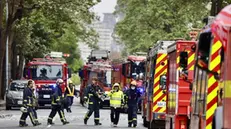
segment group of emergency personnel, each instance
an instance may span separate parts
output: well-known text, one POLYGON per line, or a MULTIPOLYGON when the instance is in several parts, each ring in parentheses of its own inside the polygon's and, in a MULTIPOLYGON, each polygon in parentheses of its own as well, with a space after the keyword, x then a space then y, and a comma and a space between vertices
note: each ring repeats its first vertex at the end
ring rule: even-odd
MULTIPOLYGON (((138 104, 138 100, 141 96, 141 94, 137 88, 137 83, 136 81, 132 81, 128 90, 124 94, 120 87, 119 83, 115 83, 113 86, 111 91, 106 95, 110 97, 110 106, 111 112, 110 116, 111 120, 111 126, 116 127, 119 121, 119 119, 120 113, 122 108, 127 108, 128 114, 128 127, 136 127, 137 125, 137 116, 138 104)), ((89 85, 86 89, 84 98, 86 102, 87 100, 88 106, 88 111, 85 116, 84 120, 84 124, 87 124, 88 119, 89 119, 93 112, 94 112, 94 119, 95 125, 101 125, 100 121, 100 115, 99 111, 100 107, 100 101, 102 101, 103 93, 102 95, 103 91, 97 84, 97 78, 93 77, 95 78, 92 78, 92 84, 89 85)))
MULTIPOLYGON (((77 91, 76 91, 72 82, 73 81, 69 81, 69 85, 66 90, 64 96, 62 93, 61 85, 63 84, 63 80, 62 79, 58 79, 56 83, 55 91, 53 95, 52 96, 52 101, 51 106, 52 104, 51 112, 48 118, 47 123, 49 125, 53 125, 53 117, 56 115, 57 111, 60 117, 61 121, 64 125, 69 123, 66 119, 64 114, 64 110, 66 107, 67 111, 67 112, 71 112, 71 107, 73 103, 74 95, 77 95, 77 91)), ((23 106, 19 109, 23 112, 22 113, 19 123, 20 128, 21 127, 25 127, 29 125, 26 122, 26 118, 29 116, 33 125, 36 126, 41 125, 40 121, 39 123, 38 121, 36 109, 37 109, 37 101, 35 93, 35 84, 33 80, 29 80, 28 83, 23 92, 23 106)))
MULTIPOLYGON (((110 108, 111 112, 110 116, 111 120, 111 126, 116 127, 119 121, 120 112, 123 107, 127 108, 128 112, 128 127, 137 127, 137 112, 138 100, 141 96, 141 93, 136 89, 137 85, 136 81, 132 81, 128 90, 124 94, 120 87, 119 83, 115 83, 112 88, 109 94, 105 95, 103 90, 97 83, 98 79, 96 77, 92 77, 92 83, 86 89, 84 95, 85 102, 89 103, 88 104, 88 111, 84 118, 84 124, 87 124, 88 120, 94 111, 94 119, 95 125, 101 125, 100 120, 100 104, 106 96, 110 97, 110 108)), ((73 102, 74 96, 76 92, 72 82, 70 80, 68 88, 66 88, 65 95, 63 95, 61 87, 63 83, 63 79, 57 79, 56 86, 54 94, 52 96, 52 101, 51 105, 52 105, 51 111, 47 121, 47 125, 53 125, 53 119, 57 113, 59 114, 61 121, 64 125, 70 123, 66 119, 64 114, 64 110, 66 107, 67 112, 71 112, 71 106, 73 102)), ((36 99, 34 89, 35 91, 35 84, 33 80, 29 80, 27 86, 23 92, 23 105, 21 108, 22 114, 19 123, 20 127, 28 126, 26 119, 29 115, 31 121, 34 126, 41 125, 37 119, 36 104, 36 99)))

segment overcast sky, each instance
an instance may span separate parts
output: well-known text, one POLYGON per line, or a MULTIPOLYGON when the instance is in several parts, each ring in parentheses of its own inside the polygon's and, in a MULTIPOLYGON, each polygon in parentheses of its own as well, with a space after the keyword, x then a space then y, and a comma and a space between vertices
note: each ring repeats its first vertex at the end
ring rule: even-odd
POLYGON ((117 0, 100 0, 103 2, 101 2, 94 7, 93 6, 93 11, 101 15, 103 13, 110 13, 114 12, 115 9, 114 9, 116 5, 117 0))

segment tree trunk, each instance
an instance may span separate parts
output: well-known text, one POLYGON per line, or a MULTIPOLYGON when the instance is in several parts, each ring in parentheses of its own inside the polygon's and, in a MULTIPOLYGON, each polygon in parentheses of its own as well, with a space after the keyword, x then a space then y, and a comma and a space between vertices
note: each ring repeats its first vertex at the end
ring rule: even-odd
POLYGON ((20 78, 20 80, 23 75, 23 71, 24 63, 25 59, 23 54, 20 54, 19 57, 19 63, 18 70, 18 74, 20 78))
POLYGON ((14 79, 18 79, 17 76, 17 63, 18 65, 17 59, 17 55, 18 53, 16 47, 16 42, 14 42, 12 43, 11 56, 11 60, 12 58, 11 63, 12 64, 11 67, 12 65, 11 70, 11 79, 16 80, 14 79))
POLYGON ((0 0, 0 99, 3 99, 4 98, 3 95, 4 97, 3 92, 3 87, 4 89, 3 85, 3 81, 4 83, 3 78, 3 65, 4 61, 3 61, 5 53, 5 45, 3 35, 4 31, 3 33, 3 14, 4 10, 3 12, 4 6, 3 8, 4 2, 4 0, 0 0))

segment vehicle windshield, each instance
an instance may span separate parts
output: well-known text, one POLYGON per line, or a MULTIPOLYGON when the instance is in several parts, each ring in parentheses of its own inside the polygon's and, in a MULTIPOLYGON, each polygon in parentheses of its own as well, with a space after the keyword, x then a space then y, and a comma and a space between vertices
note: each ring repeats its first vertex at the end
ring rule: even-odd
POLYGON ((106 70, 108 71, 96 72, 91 71, 89 75, 89 79, 88 84, 91 84, 91 81, 92 77, 97 77, 99 82, 103 84, 105 85, 103 86, 110 87, 111 85, 111 70, 106 70))
POLYGON ((27 86, 27 82, 12 82, 10 85, 10 91, 23 91, 26 86, 27 86))
POLYGON ((63 73, 62 70, 62 66, 60 65, 32 65, 30 68, 31 73, 32 75, 32 79, 35 80, 57 80, 58 78, 62 78, 63 75, 61 74, 63 73))
POLYGON ((141 72, 144 76, 145 70, 145 66, 144 68, 145 63, 144 62, 140 62, 136 61, 138 62, 132 62, 132 68, 131 71, 133 80, 134 79, 138 79, 139 74, 141 74, 141 72))

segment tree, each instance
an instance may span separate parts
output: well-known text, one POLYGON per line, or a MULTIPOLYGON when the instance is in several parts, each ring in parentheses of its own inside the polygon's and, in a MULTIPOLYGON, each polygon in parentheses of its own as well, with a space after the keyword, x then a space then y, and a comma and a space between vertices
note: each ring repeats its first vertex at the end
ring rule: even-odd
MULTIPOLYGON (((94 44, 97 40, 97 34, 91 29, 87 29, 85 25, 90 23, 95 17, 94 13, 89 11, 89 9, 100 1, 90 0, 70 0, 66 1, 54 0, 26 0, 28 1, 20 0, 8 0, 9 4, 9 18, 8 22, 4 25, 4 7, 5 3, 1 0, 0 3, 0 28, 1 32, 0 39, 0 82, 5 82, 1 80, 3 79, 5 74, 3 74, 4 64, 5 50, 6 46, 5 45, 6 35, 9 35, 10 61, 12 64, 12 70, 13 78, 17 78, 17 74, 22 75, 23 60, 30 60, 34 57, 43 57, 46 53, 50 51, 59 50, 63 52, 69 52, 74 53, 70 59, 69 57, 68 62, 73 63, 79 65, 82 63, 77 63, 71 59, 72 58, 78 60, 79 56, 77 48, 77 41, 85 41, 94 47, 94 44), (17 57, 19 54, 19 66, 15 65, 17 62, 17 57)), ((3 83, 0 83, 1 88, 0 93, 2 99, 4 95, 3 93, 5 88, 3 83)))
MULTIPOLYGON (((125 18, 116 25, 116 32, 125 44, 130 52, 133 52, 142 50, 146 50, 154 44, 158 40, 170 40, 176 38, 189 38, 189 31, 193 28, 201 28, 203 25, 201 21, 205 17, 209 16, 209 11, 206 7, 212 0, 196 0, 198 1, 190 0, 186 1, 182 0, 145 0, 141 1, 139 0, 118 0, 119 9, 116 13, 121 13, 125 14, 125 18)), ((224 5, 221 6, 224 7, 224 5)))

